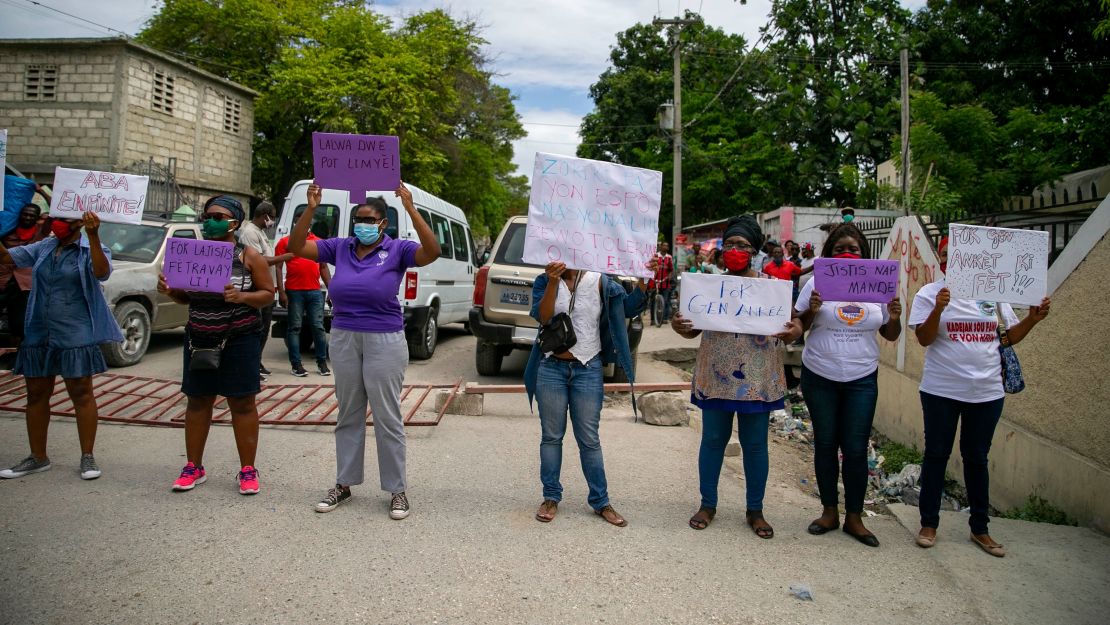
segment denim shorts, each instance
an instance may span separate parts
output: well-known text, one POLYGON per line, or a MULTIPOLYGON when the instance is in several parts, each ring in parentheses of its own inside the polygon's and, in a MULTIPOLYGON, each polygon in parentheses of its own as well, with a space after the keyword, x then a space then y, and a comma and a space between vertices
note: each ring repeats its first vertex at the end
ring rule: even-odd
POLYGON ((260 374, 261 338, 258 332, 249 333, 229 338, 222 352, 218 369, 205 371, 189 371, 191 355, 187 339, 183 354, 182 392, 189 397, 220 396, 233 398, 255 395, 260 392, 260 374))

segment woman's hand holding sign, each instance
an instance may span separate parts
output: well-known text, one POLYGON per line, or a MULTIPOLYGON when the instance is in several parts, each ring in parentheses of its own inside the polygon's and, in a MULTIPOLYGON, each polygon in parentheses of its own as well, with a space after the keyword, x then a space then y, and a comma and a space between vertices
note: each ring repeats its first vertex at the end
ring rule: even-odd
POLYGON ((684 317, 677 310, 671 318, 671 326, 674 331, 681 336, 688 339, 692 339, 699 335, 701 331, 693 328, 692 321, 684 317))

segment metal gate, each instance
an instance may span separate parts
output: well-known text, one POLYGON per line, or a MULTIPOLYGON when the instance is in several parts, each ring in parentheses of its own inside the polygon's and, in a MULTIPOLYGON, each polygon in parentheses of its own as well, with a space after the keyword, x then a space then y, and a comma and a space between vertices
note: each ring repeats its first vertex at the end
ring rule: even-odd
MULTIPOLYGON (((93 382, 100 421, 174 427, 184 427, 186 398, 180 391, 180 381, 106 373, 95 376, 93 382)), ((256 400, 260 423, 268 425, 335 425, 338 408, 333 385, 308 384, 304 385, 285 384, 281 385, 264 385, 256 400)), ((401 405, 405 426, 438 426, 462 383, 460 379, 453 384, 404 384, 401 398, 401 405), (434 391, 450 391, 439 410, 434 409, 434 391), (430 395, 433 399, 432 410, 425 406, 430 395)), ((25 413, 27 397, 23 377, 0 371, 0 410, 25 413)), ((63 383, 58 382, 50 401, 50 411, 53 416, 75 417, 74 408, 63 383)), ((213 412, 213 423, 231 423, 230 411, 225 398, 219 398, 213 412)), ((367 425, 373 425, 372 414, 367 410, 367 425)))

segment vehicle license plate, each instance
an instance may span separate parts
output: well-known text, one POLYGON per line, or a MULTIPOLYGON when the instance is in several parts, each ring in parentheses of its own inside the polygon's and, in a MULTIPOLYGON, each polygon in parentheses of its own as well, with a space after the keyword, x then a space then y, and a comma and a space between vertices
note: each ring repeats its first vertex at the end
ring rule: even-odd
POLYGON ((530 305, 530 293, 525 291, 511 290, 502 290, 500 299, 501 303, 528 306, 530 305))

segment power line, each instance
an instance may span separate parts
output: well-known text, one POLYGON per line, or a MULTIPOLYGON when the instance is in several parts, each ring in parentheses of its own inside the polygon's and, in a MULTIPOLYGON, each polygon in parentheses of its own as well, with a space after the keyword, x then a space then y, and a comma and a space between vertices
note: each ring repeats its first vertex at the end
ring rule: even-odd
MULTIPOLYGON (((695 115, 691 121, 685 124, 684 127, 690 127, 697 123, 700 119, 720 98, 736 78, 743 67, 747 60, 753 56, 759 44, 772 31, 768 30, 764 30, 760 37, 752 47, 748 54, 744 55, 730 77, 700 112, 695 115)), ((779 29, 775 26, 775 33, 779 29)), ((771 40, 768 39, 768 46, 771 40)))
POLYGON ((84 18, 41 3, 35 0, 23 0, 31 4, 62 15, 82 21, 108 31, 118 33, 126 37, 130 36, 125 32, 84 18))

